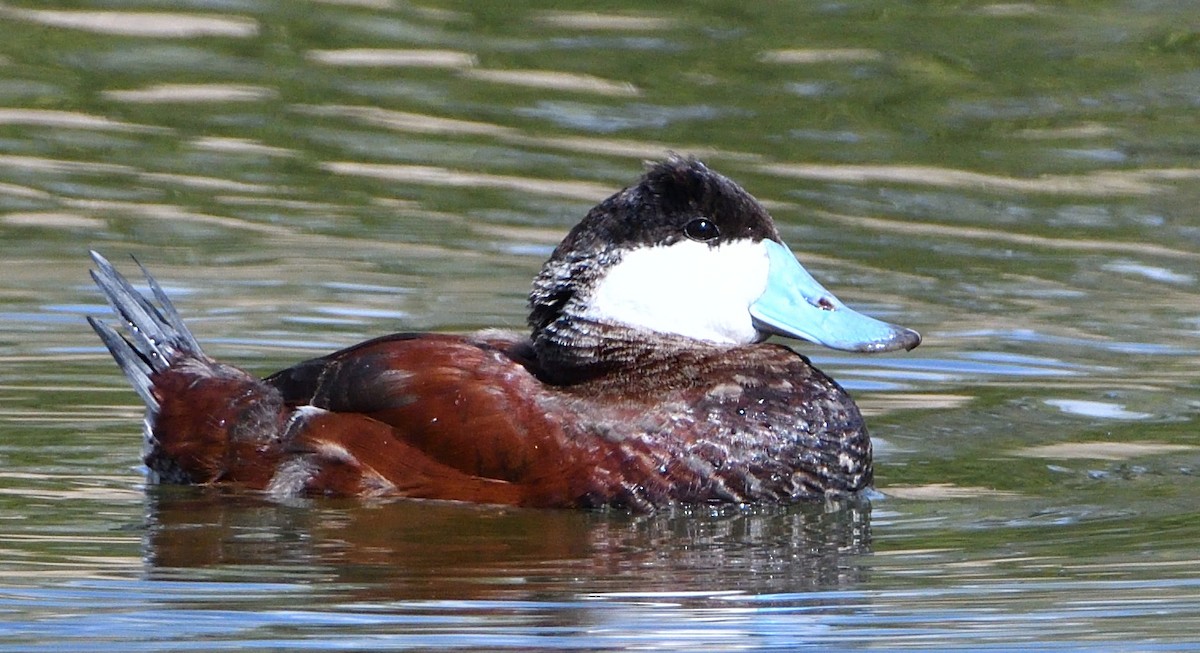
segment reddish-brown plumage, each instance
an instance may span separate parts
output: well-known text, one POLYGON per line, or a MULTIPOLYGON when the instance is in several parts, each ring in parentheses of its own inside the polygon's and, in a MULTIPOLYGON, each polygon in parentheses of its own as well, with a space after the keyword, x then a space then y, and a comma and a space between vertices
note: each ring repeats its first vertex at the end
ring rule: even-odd
POLYGON ((544 507, 618 505, 643 509, 669 501, 792 500, 836 489, 852 491, 870 480, 870 466, 853 472, 853 480, 837 488, 837 455, 845 450, 845 438, 870 453, 860 417, 835 384, 790 350, 774 345, 750 345, 730 357, 724 348, 695 348, 676 354, 668 364, 650 357, 622 372, 650 381, 656 391, 625 394, 621 377, 602 376, 569 386, 546 385, 537 378, 538 368, 522 356, 529 344, 516 336, 477 338, 431 334, 389 336, 300 364, 262 380, 202 357, 152 375, 158 405, 147 463, 162 481, 195 484, 231 484, 281 495, 396 496, 544 507), (802 416, 801 402, 820 415, 823 436, 769 431, 748 441, 744 434, 757 422, 770 423, 781 412, 802 416), (805 450, 825 446, 828 455, 805 460, 805 450), (811 475, 811 484, 795 483, 797 466, 811 475), (793 388, 810 388, 794 399, 793 388))
POLYGON ((320 442, 335 442, 360 460, 372 461, 373 470, 396 487, 386 493, 498 503, 564 503, 562 485, 561 477, 545 474, 538 468, 550 462, 561 463, 563 430, 560 422, 530 401, 541 393, 540 383, 516 360, 497 347, 511 344, 499 341, 470 341, 458 336, 430 335, 381 338, 270 376, 266 382, 280 388, 289 403, 315 406, 331 412, 320 416, 325 433, 304 436, 311 446, 320 442), (339 415, 358 415, 374 424, 390 425, 386 437, 375 438, 376 431, 338 421, 339 415), (392 456, 396 450, 396 463, 373 464, 377 457, 392 456), (416 472, 430 477, 415 484, 411 477, 416 472), (365 445, 357 430, 372 434, 365 445), (385 453, 383 449, 392 441, 400 445, 385 453))
POLYGON ((249 375, 231 367, 202 359, 173 367, 154 375, 152 389, 159 405, 149 435, 152 445, 147 455, 147 464, 163 481, 190 484, 235 483, 255 488, 265 487, 282 455, 281 442, 273 435, 279 432, 286 417, 278 394, 249 375))

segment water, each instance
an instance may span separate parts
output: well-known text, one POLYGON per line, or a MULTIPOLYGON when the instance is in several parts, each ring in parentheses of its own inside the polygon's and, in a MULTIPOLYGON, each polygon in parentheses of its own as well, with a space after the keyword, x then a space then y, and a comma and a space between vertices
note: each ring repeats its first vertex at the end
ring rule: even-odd
POLYGON ((1200 466, 1200 217, 1198 29, 1193 2, 987 3, 693 3, 683 6, 556 4, 129 0, 124 2, 4 2, 0 7, 0 650, 323 649, 604 649, 997 648, 1175 650, 1200 648, 1200 530, 1194 517, 1200 466), (798 346, 857 395, 876 440, 879 494, 865 504, 686 511, 640 516, 409 503, 309 502, 279 505, 242 497, 142 485, 137 401, 81 317, 105 312, 86 275, 86 249, 142 259, 161 279, 210 353, 261 373, 366 337, 398 330, 522 326, 528 282, 561 235, 595 202, 640 175, 641 161, 673 151, 697 154, 768 203, 787 240, 821 281, 858 309, 921 330, 927 341, 912 353, 863 358, 798 346))

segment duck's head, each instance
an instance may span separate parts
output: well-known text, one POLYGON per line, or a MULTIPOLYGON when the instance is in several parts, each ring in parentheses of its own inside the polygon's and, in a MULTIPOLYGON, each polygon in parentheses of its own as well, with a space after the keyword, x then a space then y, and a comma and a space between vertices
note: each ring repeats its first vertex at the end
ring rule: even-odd
POLYGON ((835 349, 864 352, 909 350, 921 343, 918 332, 876 320, 849 309, 819 284, 800 264, 781 239, 773 220, 761 204, 736 184, 698 161, 674 156, 650 168, 640 181, 598 204, 569 233, 542 268, 530 296, 530 321, 535 341, 551 336, 560 341, 573 322, 614 326, 638 332, 691 339, 714 345, 736 346, 758 342, 773 334, 812 341, 835 349))

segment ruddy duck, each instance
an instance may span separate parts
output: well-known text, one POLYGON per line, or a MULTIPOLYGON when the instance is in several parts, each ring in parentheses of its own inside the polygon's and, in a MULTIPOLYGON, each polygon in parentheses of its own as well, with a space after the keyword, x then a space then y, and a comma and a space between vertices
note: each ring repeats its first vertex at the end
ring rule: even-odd
POLYGON ((801 355, 782 345, 762 342, 771 334, 803 339, 838 349, 867 352, 911 349, 921 342, 918 333, 849 310, 810 276, 784 244, 768 212, 741 187, 695 160, 675 156, 651 167, 641 180, 595 206, 552 253, 532 285, 528 336, 494 329, 467 335, 405 333, 383 336, 260 378, 206 356, 163 290, 144 269, 151 297, 142 295, 98 253, 92 276, 122 320, 123 333, 92 317, 90 322, 147 406, 145 460, 152 482, 241 487, 274 495, 394 496, 541 507, 622 507, 643 511, 674 503, 729 502, 793 502, 854 493, 872 484, 872 447, 862 416, 847 392, 801 355))

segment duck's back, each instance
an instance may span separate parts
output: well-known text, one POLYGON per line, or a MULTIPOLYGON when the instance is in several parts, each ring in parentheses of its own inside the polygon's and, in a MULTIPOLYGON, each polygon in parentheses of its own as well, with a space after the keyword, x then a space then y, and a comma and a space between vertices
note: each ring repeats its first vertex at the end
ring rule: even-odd
MULTIPOLYGON (((545 390, 528 369, 520 337, 496 333, 474 338, 432 334, 398 334, 372 340, 333 354, 301 363, 263 380, 281 395, 285 403, 304 414, 326 420, 323 428, 292 434, 302 449, 327 452, 344 459, 343 464, 362 467, 366 477, 378 476, 379 493, 471 501, 481 491, 490 495, 490 502, 514 504, 546 503, 530 496, 531 492, 561 493, 542 471, 549 461, 562 460, 557 452, 564 439, 561 416, 541 410, 537 398, 545 390), (431 466, 448 479, 432 489, 412 485, 413 468, 425 469, 431 466), (363 422, 344 427, 337 423, 342 419, 363 422)), ((304 493, 362 494, 333 487, 322 487, 321 477, 303 480, 304 493)), ((308 467, 332 465, 334 461, 310 455, 308 467)), ((280 480, 275 485, 297 485, 301 479, 280 480)), ((296 465, 297 476, 302 478, 306 468, 296 465)))

